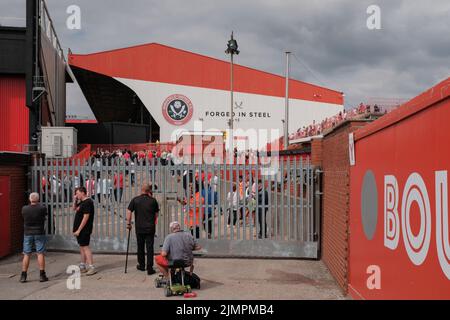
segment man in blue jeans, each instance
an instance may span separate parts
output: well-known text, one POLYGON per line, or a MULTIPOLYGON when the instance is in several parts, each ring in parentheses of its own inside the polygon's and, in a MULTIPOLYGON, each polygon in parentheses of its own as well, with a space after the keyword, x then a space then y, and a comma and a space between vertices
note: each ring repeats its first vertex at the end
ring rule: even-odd
POLYGON ((38 259, 38 263, 40 271, 40 282, 44 282, 48 281, 45 271, 45 259, 44 255, 46 250, 46 238, 44 226, 47 213, 47 208, 39 203, 39 193, 31 193, 29 197, 30 205, 24 206, 22 209, 22 214, 24 221, 24 232, 23 253, 24 255, 22 265, 22 272, 20 280, 23 283, 27 281, 27 273, 29 266, 31 254, 36 251, 38 259))
POLYGON ((207 184, 205 184, 205 188, 202 189, 202 197, 204 198, 206 210, 203 210, 203 227, 207 233, 208 239, 211 239, 213 231, 214 211, 218 203, 217 196, 217 192, 214 191, 211 185, 211 179, 208 179, 207 184), (205 214, 206 211, 206 216, 205 214))

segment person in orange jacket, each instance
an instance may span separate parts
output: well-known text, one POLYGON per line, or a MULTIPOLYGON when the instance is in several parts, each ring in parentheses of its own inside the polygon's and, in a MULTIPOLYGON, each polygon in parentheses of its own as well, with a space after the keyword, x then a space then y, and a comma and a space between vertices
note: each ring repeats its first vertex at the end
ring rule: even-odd
MULTIPOLYGON (((194 228, 195 230, 195 237, 196 239, 200 238, 200 233, 201 217, 203 216, 204 208, 204 198, 199 191, 198 183, 190 183, 190 190, 189 195, 191 195, 189 202, 189 210, 188 214, 185 218, 185 225, 189 227, 192 235, 194 235, 194 228)), ((181 203, 187 207, 188 202, 185 198, 181 203)))

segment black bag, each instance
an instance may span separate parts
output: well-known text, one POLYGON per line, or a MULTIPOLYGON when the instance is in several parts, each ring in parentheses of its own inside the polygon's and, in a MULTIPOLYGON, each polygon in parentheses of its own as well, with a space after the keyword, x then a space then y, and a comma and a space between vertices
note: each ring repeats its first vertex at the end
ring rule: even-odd
POLYGON ((201 281, 198 275, 194 273, 193 272, 192 277, 189 272, 186 272, 185 275, 185 283, 190 285, 192 289, 200 289, 200 283, 201 281))
MULTIPOLYGON (((200 280, 199 276, 194 273, 193 272, 192 277, 188 271, 186 271, 184 275, 184 281, 185 285, 190 285, 192 289, 200 289, 200 284, 201 280, 200 280)), ((175 272, 177 273, 173 274, 173 278, 172 279, 173 283, 177 283, 181 284, 181 275, 179 272, 175 272)))

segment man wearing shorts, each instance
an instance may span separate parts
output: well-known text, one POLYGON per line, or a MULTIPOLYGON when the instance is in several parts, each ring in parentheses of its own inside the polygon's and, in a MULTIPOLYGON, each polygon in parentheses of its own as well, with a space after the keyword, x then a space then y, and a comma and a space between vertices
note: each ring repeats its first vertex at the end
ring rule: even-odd
POLYGON ((48 281, 45 271, 45 259, 44 255, 46 250, 46 236, 44 227, 47 214, 47 209, 39 203, 39 193, 31 193, 29 197, 30 205, 24 206, 22 209, 22 214, 24 221, 24 232, 23 253, 24 255, 22 265, 22 270, 20 282, 25 283, 27 280, 27 273, 29 266, 31 253, 35 250, 37 254, 39 268, 40 270, 40 282, 44 282, 48 281))
POLYGON ((96 270, 93 263, 93 257, 92 252, 89 247, 90 239, 93 230, 94 212, 95 210, 93 200, 87 196, 87 192, 85 187, 80 187, 76 189, 75 197, 79 201, 74 207, 76 211, 73 227, 73 233, 76 238, 80 248, 81 262, 79 266, 82 273, 86 273, 86 275, 92 275, 96 273, 96 270))

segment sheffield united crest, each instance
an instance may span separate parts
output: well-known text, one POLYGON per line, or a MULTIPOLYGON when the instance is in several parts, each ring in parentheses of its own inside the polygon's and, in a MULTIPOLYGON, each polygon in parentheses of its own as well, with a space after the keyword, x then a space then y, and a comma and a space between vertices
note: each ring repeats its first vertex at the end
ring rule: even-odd
POLYGON ((162 108, 163 115, 168 122, 173 125, 177 125, 178 126, 183 125, 190 121, 192 117, 193 113, 193 107, 192 102, 185 96, 180 94, 176 94, 168 97, 164 102, 162 108))

